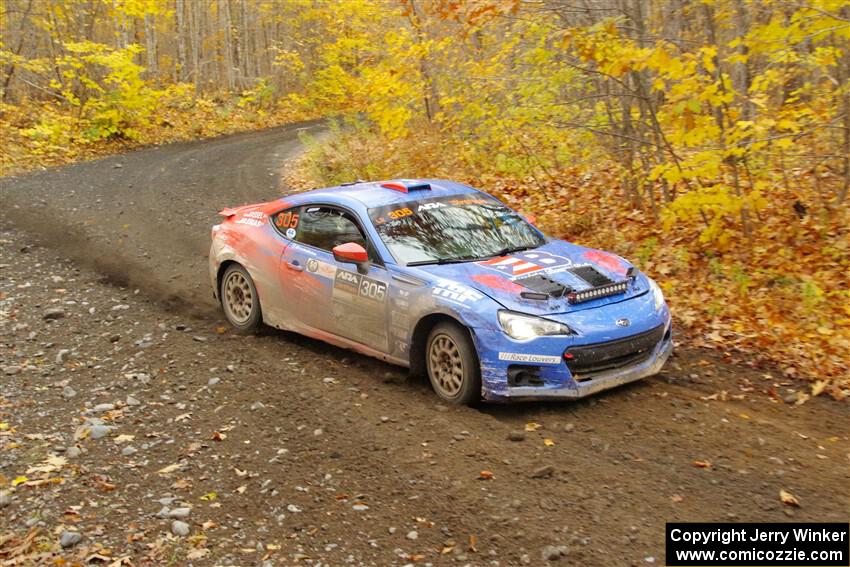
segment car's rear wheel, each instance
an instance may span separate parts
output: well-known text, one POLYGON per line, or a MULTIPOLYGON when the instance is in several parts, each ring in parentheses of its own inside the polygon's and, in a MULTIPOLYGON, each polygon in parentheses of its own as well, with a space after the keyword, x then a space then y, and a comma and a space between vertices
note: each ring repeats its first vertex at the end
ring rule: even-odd
POLYGON ((228 266, 221 280, 220 297, 224 313, 231 325, 241 332, 248 332, 257 329, 261 322, 261 313, 258 295, 252 279, 245 268, 237 264, 228 266))
POLYGON ((426 349, 426 367, 432 387, 438 396, 449 403, 460 405, 472 403, 480 398, 481 390, 480 367, 475 349, 468 332, 459 325, 447 322, 443 322, 435 326, 429 334, 426 349))

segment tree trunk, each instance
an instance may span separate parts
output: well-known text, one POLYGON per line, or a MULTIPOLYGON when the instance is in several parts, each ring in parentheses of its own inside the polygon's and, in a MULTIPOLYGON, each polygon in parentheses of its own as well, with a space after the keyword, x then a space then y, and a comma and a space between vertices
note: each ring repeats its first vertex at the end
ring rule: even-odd
POLYGON ((224 77, 228 91, 234 91, 235 85, 233 50, 232 20, 229 0, 219 0, 219 19, 220 27, 223 33, 223 55, 224 77))
POLYGON ((177 60, 176 79, 179 83, 185 81, 187 69, 186 44, 185 2, 185 0, 176 0, 175 13, 177 32, 177 60))
POLYGON ((158 70, 157 67, 157 44, 155 14, 145 14, 144 19, 144 26, 146 50, 147 76, 150 80, 156 78, 158 70))
POLYGON ((125 13, 121 11, 116 1, 117 0, 112 0, 113 11, 115 15, 114 20, 116 31, 115 37, 116 47, 120 49, 126 48, 129 44, 129 30, 127 24, 127 18, 125 13))
MULTIPOLYGON (((29 0, 26 8, 16 28, 19 32, 17 44, 13 51, 14 55, 21 55, 25 46, 26 41, 29 36, 27 29, 29 26, 29 19, 33 5, 33 0, 29 0)), ((0 101, 6 102, 11 93, 11 83, 17 67, 13 61, 7 67, 3 74, 4 74, 3 86, 0 90, 0 101)), ((7 14, 2 14, 0 17, 8 23, 8 29, 12 31, 13 27, 8 19, 11 17, 7 14)))
MULTIPOLYGON (((752 120, 754 112, 753 105, 749 96, 749 90, 751 82, 749 63, 746 61, 739 61, 734 65, 732 74, 734 90, 740 102, 741 108, 741 119, 747 121, 752 120)), ((735 32, 736 38, 743 38, 749 30, 750 26, 750 19, 748 9, 744 4, 742 0, 736 0, 735 5, 735 32)), ((747 48, 743 41, 737 46, 737 53, 743 57, 747 57, 747 48)))
POLYGON ((200 13, 201 7, 199 2, 194 1, 190 3, 190 22, 192 66, 192 76, 195 88, 195 94, 199 93, 201 89, 201 70, 200 66, 201 36, 201 18, 200 13))
MULTIPOLYGON (((842 204, 847 199, 850 186, 850 60, 845 56, 843 62, 839 63, 839 85, 843 85, 845 90, 842 99, 843 125, 843 183, 838 192, 837 197, 838 204, 842 204)), ((839 13, 846 20, 850 21, 850 6, 844 5, 839 13)), ((847 54, 850 49, 850 41, 844 41, 844 53, 847 54)))
MULTIPOLYGON (((434 75, 427 57, 420 57, 419 62, 419 69, 424 83, 423 96, 423 103, 426 116, 429 122, 432 122, 434 117, 439 110, 440 106, 434 75)), ((415 0, 411 0, 410 5, 410 14, 409 18, 415 32, 417 44, 421 45, 425 43, 425 36, 422 26, 422 22, 416 5, 415 0)))

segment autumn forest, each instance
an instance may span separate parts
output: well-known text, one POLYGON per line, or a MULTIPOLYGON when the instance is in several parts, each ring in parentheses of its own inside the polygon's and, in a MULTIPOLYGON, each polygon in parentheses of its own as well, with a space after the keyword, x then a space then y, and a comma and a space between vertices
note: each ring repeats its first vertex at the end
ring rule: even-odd
POLYGON ((632 260, 658 280, 672 308, 680 342, 716 350, 730 360, 764 369, 766 391, 788 380, 807 380, 795 403, 823 393, 840 399, 850 394, 850 42, 850 2, 840 0, 2 0, 0 14, 0 176, 92 158, 146 145, 205 137, 311 119, 326 119, 331 134, 303 140, 309 149, 289 168, 288 183, 306 187, 390 177, 447 177, 489 190, 530 216, 550 235, 613 251, 632 260))

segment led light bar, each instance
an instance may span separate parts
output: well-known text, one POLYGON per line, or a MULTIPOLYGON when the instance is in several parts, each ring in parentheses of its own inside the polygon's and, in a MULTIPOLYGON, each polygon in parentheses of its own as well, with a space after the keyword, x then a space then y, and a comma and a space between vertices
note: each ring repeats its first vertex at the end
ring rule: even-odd
POLYGON ((626 292, 628 287, 628 281, 621 281, 576 292, 572 292, 567 295, 568 300, 570 304, 580 303, 596 299, 626 292))

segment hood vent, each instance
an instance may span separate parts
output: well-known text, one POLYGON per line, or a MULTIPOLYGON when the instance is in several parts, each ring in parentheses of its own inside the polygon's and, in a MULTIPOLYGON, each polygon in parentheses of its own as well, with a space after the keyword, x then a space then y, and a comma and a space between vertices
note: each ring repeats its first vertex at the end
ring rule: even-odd
POLYGON ((592 287, 599 287, 614 283, 613 281, 594 267, 590 265, 585 265, 572 268, 567 271, 577 276, 586 282, 592 287))

